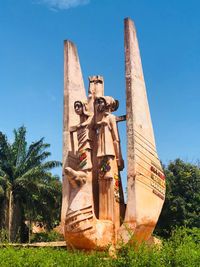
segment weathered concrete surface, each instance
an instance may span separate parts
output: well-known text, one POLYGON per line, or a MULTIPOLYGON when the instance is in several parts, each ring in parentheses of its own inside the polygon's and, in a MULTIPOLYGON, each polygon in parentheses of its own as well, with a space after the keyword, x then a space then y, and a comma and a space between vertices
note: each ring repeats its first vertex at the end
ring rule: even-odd
POLYGON ((156 149, 152 124, 149 109, 145 85, 135 27, 130 19, 125 19, 125 54, 126 76, 126 96, 127 112, 126 116, 117 117, 112 114, 118 107, 118 101, 109 96, 104 96, 104 86, 103 77, 98 75, 89 77, 89 93, 87 99, 85 92, 78 56, 75 46, 69 41, 65 41, 64 62, 64 118, 63 141, 63 190, 62 221, 67 246, 82 249, 106 249, 108 245, 117 246, 121 239, 125 242, 131 242, 132 238, 140 242, 149 240, 158 219, 165 197, 165 179, 156 149), (121 183, 120 172, 124 166, 120 148, 120 141, 116 122, 127 119, 127 165, 128 169, 127 180, 128 197, 124 220, 124 204, 121 183))
MULTIPOLYGON (((70 134, 70 127, 79 124, 79 117, 75 114, 74 107, 74 102, 81 99, 82 100, 86 99, 86 94, 80 65, 77 50, 74 44, 68 40, 64 42, 64 100, 63 121, 63 171, 66 166, 68 166, 69 154, 73 153, 73 149, 71 145, 70 134)), ((66 212, 68 207, 69 195, 69 183, 64 171, 63 172, 63 185, 62 200, 61 221, 61 225, 63 225, 65 220, 66 212)))
POLYGON ((125 21, 125 58, 126 80, 127 133, 127 183, 128 195, 126 212, 124 222, 119 232, 119 238, 122 237, 126 243, 130 238, 130 236, 125 229, 131 230, 134 234, 134 238, 140 241, 149 239, 157 221, 163 205, 165 194, 165 179, 161 165, 157 154, 153 130, 147 97, 145 84, 136 32, 133 22, 128 17, 125 21))
POLYGON ((68 199, 68 207, 65 218, 64 231, 64 235, 68 246, 89 250, 94 249, 99 250, 106 249, 108 245, 115 243, 115 236, 114 232, 120 227, 120 208, 122 203, 120 193, 120 189, 121 185, 118 170, 123 168, 123 161, 121 157, 121 153, 117 126, 115 116, 111 114, 118 106, 118 101, 109 96, 102 96, 103 90, 103 79, 99 76, 90 77, 89 96, 87 101, 76 101, 74 107, 76 116, 80 118, 80 123, 70 128, 70 134, 74 136, 70 139, 72 145, 65 168, 65 173, 69 182, 68 199), (99 197, 100 205, 98 217, 99 221, 96 217, 94 210, 96 204, 96 197, 99 197), (74 158, 77 159, 77 164, 70 160, 72 152, 74 153, 74 158), (92 190, 94 185, 93 180, 96 180, 96 184, 99 189, 98 191, 92 190), (77 141, 78 146, 74 145, 77 141), (98 171, 94 174, 94 170, 98 171))
POLYGON ((83 231, 71 232, 67 232, 65 229, 65 236, 67 244, 68 248, 69 247, 88 250, 105 250, 110 245, 114 243, 114 227, 112 221, 108 220, 98 220, 94 218, 93 218, 90 225, 93 227, 86 229, 83 231))

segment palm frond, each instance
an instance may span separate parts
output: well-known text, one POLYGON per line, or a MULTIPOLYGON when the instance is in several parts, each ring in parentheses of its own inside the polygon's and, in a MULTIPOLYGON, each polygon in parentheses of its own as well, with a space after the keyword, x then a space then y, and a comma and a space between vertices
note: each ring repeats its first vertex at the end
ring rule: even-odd
POLYGON ((13 160, 13 156, 11 148, 11 146, 8 141, 6 135, 4 135, 1 131, 0 133, 0 169, 7 174, 8 174, 9 177, 13 177, 13 160))
POLYGON ((62 165, 63 164, 59 161, 47 161, 49 162, 45 162, 45 163, 41 165, 44 170, 51 170, 53 168, 57 167, 61 167, 62 165))
POLYGON ((25 160, 26 154, 26 149, 27 145, 26 138, 26 128, 23 126, 21 126, 18 130, 14 129, 14 138, 15 136, 14 142, 13 142, 11 147, 13 156, 14 156, 14 160, 13 165, 17 167, 19 165, 25 160))

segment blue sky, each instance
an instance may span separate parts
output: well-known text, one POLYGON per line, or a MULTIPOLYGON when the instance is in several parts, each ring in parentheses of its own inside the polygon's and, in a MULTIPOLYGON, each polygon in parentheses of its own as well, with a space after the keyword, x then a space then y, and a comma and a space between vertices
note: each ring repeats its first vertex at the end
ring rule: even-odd
MULTIPOLYGON (((157 147, 160 158, 165 164, 178 157, 188 161, 196 162, 200 157, 200 122, 199 118, 200 80, 200 2, 196 0, 185 1, 177 0, 160 1, 152 0, 87 0, 83 1, 77 0, 1 0, 0 5, 0 95, 1 99, 0 110, 0 130, 7 134, 11 141, 13 137, 12 130, 23 125, 27 126, 29 143, 44 136, 46 141, 51 144, 52 158, 61 160, 62 154, 62 114, 63 92, 63 42, 65 38, 71 40, 77 45, 86 87, 88 87, 87 76, 99 74, 104 76, 106 94, 111 95, 120 101, 120 107, 116 114, 121 115, 125 113, 125 94, 123 32, 123 19, 130 16, 136 25, 143 65, 157 147)), ((120 126, 123 150, 125 154, 125 123, 120 126)), ((60 174, 60 169, 53 171, 60 174)))

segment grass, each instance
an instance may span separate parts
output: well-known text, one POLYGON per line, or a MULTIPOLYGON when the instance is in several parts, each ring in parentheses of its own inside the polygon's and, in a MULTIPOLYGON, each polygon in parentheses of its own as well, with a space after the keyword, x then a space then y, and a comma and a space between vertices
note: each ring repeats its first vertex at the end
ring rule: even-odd
POLYGON ((108 256, 107 252, 94 252, 68 251, 65 249, 41 248, 13 248, 9 246, 0 249, 0 266, 5 267, 9 266, 10 267, 32 266, 37 267, 52 267, 56 266, 60 267, 64 266, 77 267, 109 267, 135 267, 139 266, 150 267, 166 267, 170 266, 177 267, 200 267, 200 229, 196 229, 190 230, 183 228, 181 229, 177 229, 169 240, 163 241, 163 244, 161 248, 155 247, 147 247, 146 245, 142 245, 135 251, 131 246, 124 245, 118 253, 117 258, 113 259, 108 256))

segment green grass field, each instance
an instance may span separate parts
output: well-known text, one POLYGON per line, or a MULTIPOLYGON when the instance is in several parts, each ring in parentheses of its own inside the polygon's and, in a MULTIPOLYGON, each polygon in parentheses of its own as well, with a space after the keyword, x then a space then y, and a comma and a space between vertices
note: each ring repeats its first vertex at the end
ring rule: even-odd
POLYGON ((51 267, 56 266, 60 267, 65 266, 70 266, 96 267, 101 266, 134 267, 141 266, 148 267, 164 266, 162 267, 175 266, 180 267, 184 266, 195 267, 200 267, 200 230, 198 229, 189 230, 185 229, 177 229, 169 240, 163 242, 163 244, 161 248, 154 247, 150 248, 144 245, 140 246, 135 252, 132 247, 124 246, 118 251, 116 259, 110 258, 106 252, 92 252, 68 251, 64 249, 46 248, 15 248, 8 246, 0 249, 0 266, 4 267, 35 266, 33 267, 40 266, 51 267))

